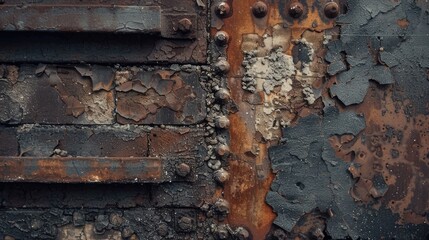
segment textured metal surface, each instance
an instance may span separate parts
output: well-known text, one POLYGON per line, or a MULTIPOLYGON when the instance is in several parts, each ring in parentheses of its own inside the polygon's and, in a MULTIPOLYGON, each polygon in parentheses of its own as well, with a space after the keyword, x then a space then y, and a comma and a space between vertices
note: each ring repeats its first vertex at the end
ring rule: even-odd
POLYGON ((162 160, 158 158, 139 158, 130 157, 126 158, 90 157, 62 157, 58 158, 24 157, 0 157, 0 181, 13 182, 33 182, 56 183, 102 182, 100 183, 119 182, 161 182, 171 180, 163 177, 164 173, 162 160))
POLYGON ((2 18, 0 21, 0 30, 5 31, 30 31, 35 32, 39 31, 48 32, 95 32, 142 33, 150 33, 155 34, 161 32, 161 8, 154 6, 110 6, 112 7, 76 5, 78 6, 57 6, 53 5, 43 6, 31 5, 23 7, 1 5, 0 10, 2 13, 2 18), (64 21, 64 19, 73 19, 73 21, 64 21))
POLYGON ((134 68, 115 69, 109 66, 91 65, 41 65, 1 66, 4 70, 13 69, 15 75, 7 76, 0 84, 0 101, 6 111, 0 112, 0 122, 8 124, 25 123, 64 124, 111 124, 117 122, 124 124, 130 123, 145 124, 169 124, 180 125, 197 123, 202 121, 206 115, 205 102, 205 94, 199 82, 199 71, 196 67, 193 72, 177 70, 162 69, 134 68))
POLYGON ((227 221, 230 226, 244 226, 255 239, 321 239, 368 238, 427 239, 427 196, 417 189, 425 187, 428 170, 425 163, 424 130, 413 125, 426 125, 427 101, 423 92, 427 85, 427 3, 357 1, 268 1, 261 3, 250 1, 215 1, 212 10, 218 14, 212 20, 212 37, 224 32, 230 37, 227 46, 217 43, 212 52, 214 60, 224 58, 231 65, 226 77, 232 100, 236 104, 235 111, 229 111, 230 158, 226 169, 231 176, 224 185, 223 194, 231 206, 227 221))
POLYGON ((102 63, 155 63, 159 62, 196 63, 205 63, 207 46, 206 35, 206 10, 205 5, 199 6, 192 0, 178 2, 165 0, 155 2, 151 1, 121 1, 113 3, 86 0, 82 1, 9 1, 0 5, 0 10, 3 14, 0 23, 0 61, 5 62, 29 62, 38 63, 43 62, 60 63, 69 62, 79 63, 83 62, 102 63))
POLYGON ((71 32, 80 33, 84 32, 117 33, 124 33, 147 34, 158 35, 163 38, 195 38, 196 34, 197 18, 196 14, 162 14, 161 6, 98 6, 81 4, 76 6, 62 5, 29 5, 24 7, 20 6, 0 5, 0 11, 2 11, 2 17, 0 21, 0 31, 15 32, 42 32, 71 32), (188 29, 185 31, 179 27, 184 25, 179 21, 186 18, 188 22, 188 29), (64 21, 64 19, 74 19, 74 21, 64 21))
MULTIPOLYGON (((312 0, 223 1, 121 0, 119 6, 148 6, 161 9, 161 29, 182 39, 163 37, 159 34, 61 33, 0 32, 0 59, 4 63, 0 68, 0 107, 0 156, 11 159, 69 159, 78 158, 143 159, 152 158, 161 159, 163 183, 124 184, 120 179, 111 184, 0 183, 0 239, 233 239, 265 239, 272 240, 295 239, 427 239, 429 231, 427 182, 429 170, 427 166, 428 88, 428 3, 424 1, 312 0), (164 17, 168 17, 170 26, 165 25, 164 17), (52 42, 61 43, 51 49, 52 42)), ((23 6, 42 4, 64 7, 80 5, 111 8, 110 1, 43 0, 39 1, 21 1, 23 6)), ((4 1, 5 6, 19 1, 4 1)))

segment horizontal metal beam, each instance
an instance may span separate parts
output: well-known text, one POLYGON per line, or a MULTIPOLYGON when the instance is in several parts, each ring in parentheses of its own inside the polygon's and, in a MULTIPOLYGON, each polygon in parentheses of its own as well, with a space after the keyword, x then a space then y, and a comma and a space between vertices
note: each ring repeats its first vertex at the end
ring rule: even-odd
POLYGON ((5 5, 0 7, 1 16, 0 21, 0 31, 33 31, 56 32, 111 32, 134 33, 144 33, 161 34, 161 8, 157 6, 92 6, 78 5, 74 6, 54 5, 26 5, 22 7, 18 6, 5 5))
POLYGON ((99 183, 120 182, 128 183, 133 182, 153 182, 157 183, 161 182, 168 181, 168 177, 164 176, 162 158, 144 157, 44 157, 0 157, 0 182, 31 182, 56 183, 101 182, 99 183))

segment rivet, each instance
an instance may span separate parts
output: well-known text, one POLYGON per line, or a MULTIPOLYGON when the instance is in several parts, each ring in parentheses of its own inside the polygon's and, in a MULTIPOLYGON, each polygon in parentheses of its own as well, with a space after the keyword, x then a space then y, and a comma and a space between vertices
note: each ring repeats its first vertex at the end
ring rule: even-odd
POLYGON ((191 169, 189 165, 185 163, 182 163, 176 166, 176 171, 177 175, 178 175, 182 177, 186 177, 190 173, 191 169))
POLYGON ((216 125, 219 129, 220 128, 224 129, 229 127, 230 123, 229 119, 227 118, 229 117, 224 116, 220 116, 216 118, 216 125))
POLYGON ((224 199, 218 199, 215 203, 214 205, 217 212, 218 211, 220 213, 225 214, 225 215, 229 213, 230 206, 229 202, 224 199))
POLYGON ((299 2, 293 2, 289 7, 288 12, 291 17, 297 19, 301 17, 303 15, 304 11, 304 6, 299 2))
POLYGON ((192 218, 184 216, 179 219, 178 224, 179 228, 184 231, 188 231, 192 230, 193 225, 193 221, 192 218))
POLYGON ((258 1, 254 3, 252 7, 252 12, 254 16, 258 18, 262 18, 266 16, 268 8, 266 4, 265 3, 261 1, 258 1))
POLYGON ((225 2, 223 2, 219 3, 216 7, 216 14, 220 17, 224 17, 228 16, 230 12, 230 8, 229 4, 225 2))
POLYGON ((215 35, 215 43, 219 46, 225 46, 228 42, 229 40, 229 36, 226 32, 222 31, 218 31, 215 35))
POLYGON ((230 68, 230 65, 226 60, 222 59, 223 60, 219 60, 216 64, 215 62, 215 70, 217 73, 221 73, 224 74, 228 72, 230 68))
POLYGON ((229 176, 230 176, 228 172, 222 168, 214 172, 214 177, 217 182, 222 183, 223 183, 229 180, 229 176))
POLYGON ((222 156, 220 157, 227 156, 230 154, 230 149, 228 145, 222 144, 220 144, 216 147, 216 151, 217 155, 222 156))
POLYGON ((157 233, 162 237, 164 237, 168 235, 168 227, 165 223, 161 223, 158 227, 157 233))
POLYGON ((121 232, 122 237, 125 238, 129 238, 134 234, 134 230, 132 229, 128 226, 126 227, 124 227, 121 232))
POLYGON ((228 90, 223 88, 222 88, 218 90, 215 94, 216 99, 220 101, 226 101, 230 99, 230 94, 228 90))
POLYGON ((229 237, 229 232, 226 226, 224 225, 219 225, 217 228, 216 234, 217 234, 218 239, 229 239, 230 235, 229 237))
POLYGON ((248 231, 244 228, 242 227, 238 227, 235 232, 236 232, 236 236, 238 240, 245 240, 249 239, 250 235, 248 231))
POLYGON ((325 4, 324 11, 326 17, 331 18, 336 18, 339 14, 339 7, 337 3, 335 2, 329 2, 325 4))
POLYGON ((178 30, 183 33, 187 33, 191 32, 192 27, 192 23, 190 19, 186 18, 182 18, 184 19, 179 20, 178 25, 178 30))

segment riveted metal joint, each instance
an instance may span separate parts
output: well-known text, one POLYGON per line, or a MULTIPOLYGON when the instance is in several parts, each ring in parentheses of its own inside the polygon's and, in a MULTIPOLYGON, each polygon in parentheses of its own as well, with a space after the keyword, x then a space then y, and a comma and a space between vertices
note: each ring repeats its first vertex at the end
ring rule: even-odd
POLYGON ((252 11, 253 15, 257 18, 262 18, 266 16, 267 14, 268 8, 266 4, 262 1, 258 1, 254 3, 252 7, 252 11))
POLYGON ((301 17, 303 15, 304 11, 304 6, 299 2, 293 2, 295 3, 291 3, 288 9, 288 14, 293 18, 297 19, 301 17))
POLYGON ((214 205, 215 209, 217 212, 225 215, 229 214, 230 206, 229 202, 224 199, 218 199, 215 203, 214 205))
POLYGON ((191 169, 189 165, 185 163, 182 163, 176 166, 176 174, 182 177, 184 177, 188 176, 191 171, 191 169))
POLYGON ((230 126, 230 122, 228 118, 229 117, 224 116, 220 116, 216 118, 216 123, 215 121, 216 127, 224 129, 228 128, 230 126))
POLYGON ((214 38, 216 45, 220 46, 224 46, 228 43, 229 39, 229 35, 224 31, 219 31, 215 34, 214 38))
POLYGON ((326 17, 331 18, 336 18, 339 14, 339 7, 337 3, 335 2, 329 2, 325 4, 324 11, 326 17))
POLYGON ((215 70, 218 74, 226 74, 230 69, 230 65, 226 60, 222 59, 217 62, 216 62, 214 66, 215 70))
POLYGON ((235 231, 235 235, 238 240, 246 240, 250 238, 250 234, 246 229, 242 227, 238 227, 235 231))
POLYGON ((191 32, 192 28, 192 24, 191 20, 187 18, 182 18, 184 19, 179 20, 178 25, 178 30, 183 33, 187 33, 191 32))
POLYGON ((181 217, 180 218, 178 221, 178 226, 180 230, 187 232, 192 231, 194 223, 194 220, 192 218, 185 216, 181 217))
POLYGON ((229 239, 230 237, 229 230, 228 232, 228 227, 226 225, 222 224, 222 225, 217 226, 216 233, 217 239, 229 239))
POLYGON ((218 90, 215 94, 216 99, 219 101, 227 101, 229 100, 231 96, 230 97, 230 92, 226 89, 222 88, 218 90))
POLYGON ((222 168, 214 172, 214 179, 218 182, 223 184, 224 183, 229 180, 230 175, 229 174, 227 171, 222 168))
POLYGON ((216 152, 218 156, 225 157, 229 156, 230 153, 230 149, 228 145, 224 144, 219 144, 216 148, 216 152))
POLYGON ((216 13, 218 16, 223 18, 228 16, 230 13, 230 7, 228 3, 226 2, 220 2, 216 7, 216 13))

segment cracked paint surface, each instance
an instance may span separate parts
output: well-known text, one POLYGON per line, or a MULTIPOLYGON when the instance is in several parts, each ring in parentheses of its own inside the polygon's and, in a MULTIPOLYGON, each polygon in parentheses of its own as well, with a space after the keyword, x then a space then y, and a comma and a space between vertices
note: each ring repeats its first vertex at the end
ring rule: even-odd
MULTIPOLYGON (((299 237, 299 229, 305 229, 306 224, 318 226, 310 229, 307 236, 328 236, 334 239, 349 237, 353 239, 363 238, 374 239, 386 238, 405 239, 425 239, 429 230, 427 216, 429 198, 423 189, 427 187, 426 132, 428 98, 423 93, 428 86, 427 77, 427 35, 429 31, 427 6, 423 3, 408 1, 347 1, 347 12, 337 19, 338 29, 325 30, 327 49, 325 59, 327 63, 327 79, 322 86, 323 113, 319 116, 312 115, 298 119, 283 130, 283 137, 280 145, 270 148, 270 156, 276 176, 266 200, 278 214, 274 223, 285 231, 284 236, 299 237), (320 219, 312 218, 310 214, 316 214, 320 219), (353 120, 342 116, 354 116, 353 120)), ((271 236, 283 236, 278 232, 273 232, 271 236)))

